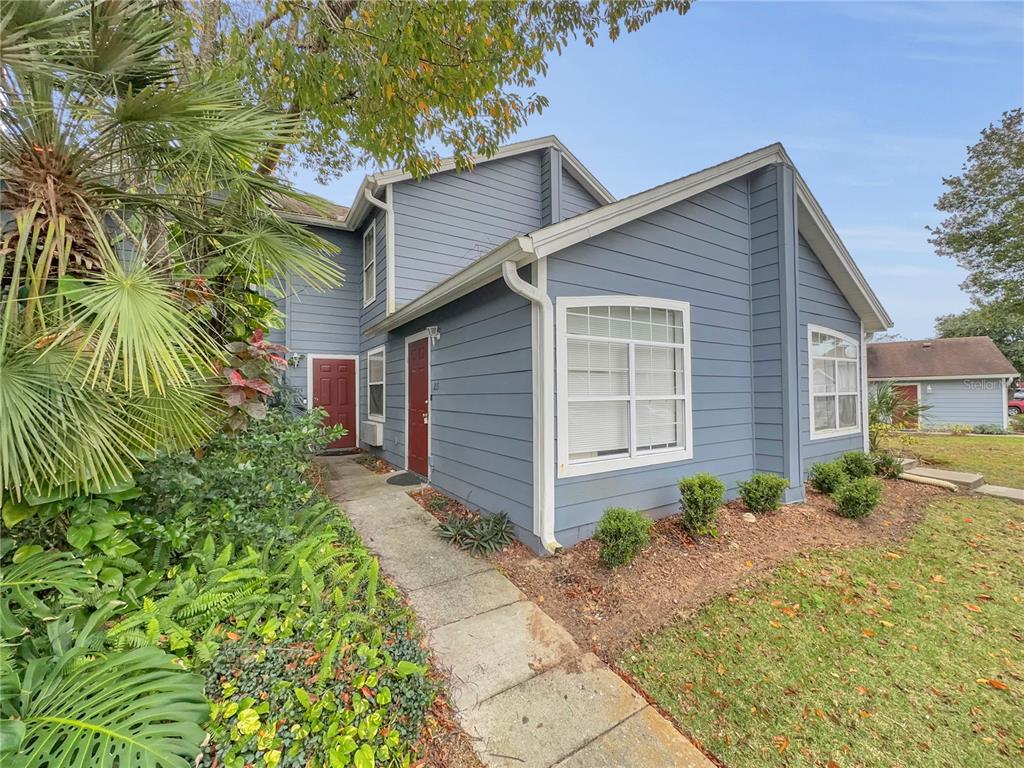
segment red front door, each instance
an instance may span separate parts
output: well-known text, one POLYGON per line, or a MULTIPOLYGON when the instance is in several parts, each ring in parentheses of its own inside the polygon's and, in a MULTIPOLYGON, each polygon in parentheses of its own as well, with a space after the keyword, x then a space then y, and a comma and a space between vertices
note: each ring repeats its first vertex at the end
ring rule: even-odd
MULTIPOLYGON (((917 385, 894 385, 893 389, 902 402, 907 406, 912 407, 918 405, 918 389, 917 385)), ((897 415, 897 426, 908 429, 918 429, 918 420, 916 416, 909 417, 905 415, 901 416, 897 415)))
POLYGON ((309 364, 313 366, 312 385, 312 405, 324 408, 327 412, 326 424, 331 425, 342 424, 349 432, 327 447, 334 448, 355 448, 357 444, 356 415, 356 365, 354 360, 337 358, 317 358, 311 360, 309 364))
POLYGON ((408 469, 412 472, 424 477, 428 476, 429 454, 429 349, 427 338, 410 343, 407 347, 407 368, 408 374, 407 445, 408 469))

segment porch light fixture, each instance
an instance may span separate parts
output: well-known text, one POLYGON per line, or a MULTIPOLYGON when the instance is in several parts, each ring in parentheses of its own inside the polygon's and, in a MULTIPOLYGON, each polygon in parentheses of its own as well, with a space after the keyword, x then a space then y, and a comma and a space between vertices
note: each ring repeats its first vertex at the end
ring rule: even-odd
POLYGON ((425 329, 427 336, 430 341, 432 347, 436 345, 439 340, 440 340, 441 336, 440 330, 438 326, 430 326, 425 329))

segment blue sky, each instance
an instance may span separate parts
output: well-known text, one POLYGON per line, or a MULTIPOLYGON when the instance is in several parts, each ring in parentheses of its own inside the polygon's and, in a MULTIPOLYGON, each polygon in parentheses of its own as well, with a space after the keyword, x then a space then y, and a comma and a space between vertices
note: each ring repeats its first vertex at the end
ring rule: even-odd
MULTIPOLYGON (((941 178, 958 172, 968 144, 1006 109, 1024 104, 1024 3, 836 2, 702 2, 684 17, 662 16, 637 33, 589 48, 580 42, 550 61, 549 73, 537 88, 552 101, 516 138, 556 133, 617 197, 629 195, 775 141, 782 141, 895 321, 894 331, 910 339, 930 336, 935 316, 967 308, 969 300, 957 287, 964 274, 951 260, 934 256, 924 226, 939 222, 934 203, 942 189, 941 178)), ((299 168, 292 177, 298 186, 348 205, 363 175, 362 170, 322 187, 299 168)))

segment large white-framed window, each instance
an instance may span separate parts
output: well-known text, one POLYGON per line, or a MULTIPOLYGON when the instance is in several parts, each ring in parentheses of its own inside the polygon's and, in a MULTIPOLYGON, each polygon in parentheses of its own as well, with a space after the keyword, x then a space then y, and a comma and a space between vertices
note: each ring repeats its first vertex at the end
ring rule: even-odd
POLYGON ((634 296, 592 296, 584 297, 560 297, 557 301, 557 400, 559 477, 566 477, 689 459, 693 457, 690 358, 690 306, 685 302, 634 296))
POLYGON ((810 398, 810 439, 821 439, 859 433, 861 428, 861 416, 862 386, 860 345, 857 340, 836 330, 808 324, 808 363, 810 398))
POLYGON ((381 422, 385 421, 386 404, 385 399, 386 364, 385 359, 385 345, 370 350, 367 354, 367 411, 368 419, 381 422))
POLYGON ((364 307, 368 306, 373 303, 376 297, 376 222, 372 221, 364 234, 363 239, 362 270, 364 307))

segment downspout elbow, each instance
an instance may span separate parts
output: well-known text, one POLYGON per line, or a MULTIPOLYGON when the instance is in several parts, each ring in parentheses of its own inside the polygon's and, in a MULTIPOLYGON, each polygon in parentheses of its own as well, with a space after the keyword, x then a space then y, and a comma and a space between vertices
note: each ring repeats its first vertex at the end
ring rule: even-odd
POLYGON ((502 276, 509 289, 528 300, 536 309, 537 326, 534 336, 533 367, 540 374, 534 378, 534 412, 535 428, 534 439, 537 444, 534 461, 534 502, 540 514, 535 517, 534 533, 539 538, 544 549, 551 554, 558 554, 563 548, 556 539, 554 533, 554 448, 553 419, 549 418, 554 401, 553 365, 548 364, 553 355, 554 339, 552 316, 553 311, 551 299, 546 292, 524 280, 518 273, 518 265, 512 259, 502 262, 502 276))

